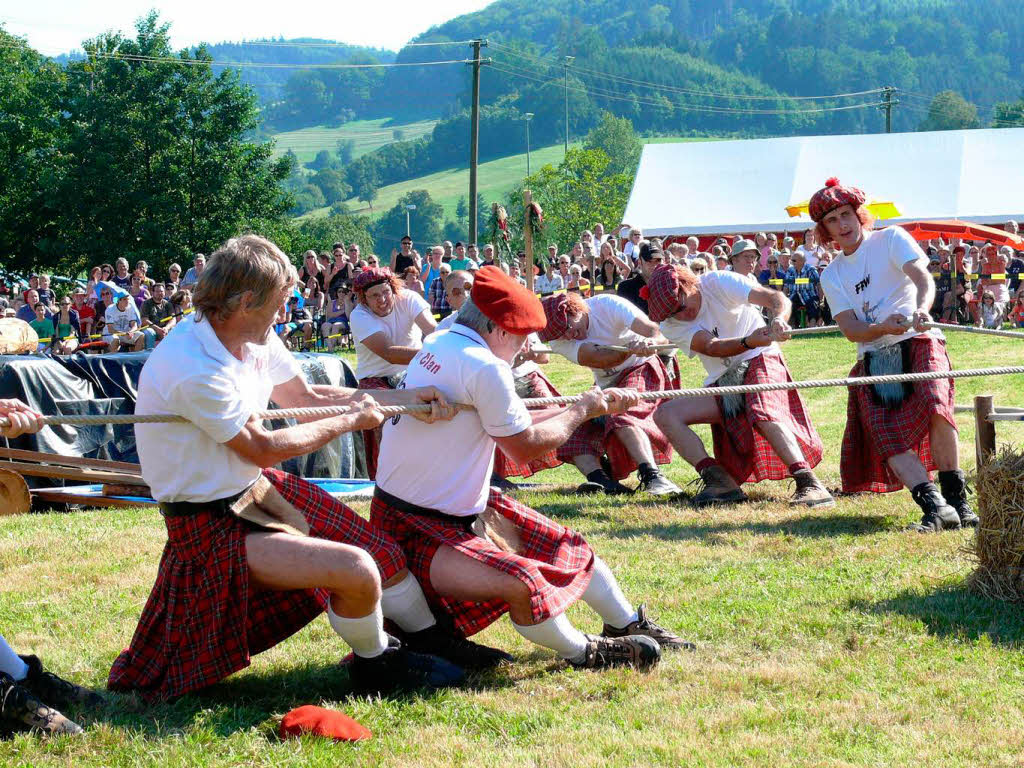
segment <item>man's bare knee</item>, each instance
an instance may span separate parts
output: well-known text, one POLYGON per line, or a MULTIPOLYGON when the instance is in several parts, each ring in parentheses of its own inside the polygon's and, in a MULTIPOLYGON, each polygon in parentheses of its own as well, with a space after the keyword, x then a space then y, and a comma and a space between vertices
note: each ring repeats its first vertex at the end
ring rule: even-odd
POLYGON ((367 604, 372 608, 381 598, 382 588, 380 575, 376 563, 370 554, 364 550, 353 547, 347 557, 347 566, 344 574, 335 587, 353 601, 362 604, 367 604))

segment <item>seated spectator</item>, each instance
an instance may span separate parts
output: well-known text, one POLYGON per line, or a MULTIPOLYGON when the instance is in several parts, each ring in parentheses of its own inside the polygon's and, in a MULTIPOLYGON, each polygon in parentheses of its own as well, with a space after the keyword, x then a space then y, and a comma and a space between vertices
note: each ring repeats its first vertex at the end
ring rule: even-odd
POLYGON ((767 259, 767 268, 762 270, 758 278, 759 283, 775 290, 785 292, 785 283, 786 273, 780 269, 778 256, 774 255, 767 259))
POLYGON ((131 283, 131 276, 129 272, 129 265, 126 259, 122 257, 115 260, 115 273, 110 279, 115 285, 124 290, 128 290, 131 283))
POLYGON ((445 281, 452 272, 452 268, 450 262, 446 263, 442 262, 439 268, 439 278, 432 281, 428 299, 432 314, 438 315, 442 318, 446 317, 451 313, 452 309, 447 300, 445 289, 445 281))
POLYGON ((181 266, 176 263, 172 263, 169 268, 168 272, 169 276, 167 282, 167 286, 173 286, 167 289, 171 294, 176 293, 179 288, 181 280, 181 266))
POLYGON ((182 279, 179 288, 194 289, 200 275, 205 267, 206 260, 205 255, 201 253, 196 253, 194 260, 194 266, 188 270, 182 279))
MULTIPOLYGON (((22 299, 27 303, 29 300, 29 291, 37 291, 37 297, 36 301, 38 301, 38 292, 39 282, 37 274, 32 274, 29 279, 28 286, 22 293, 22 299)), ((33 305, 37 302, 32 302, 33 305)), ((26 322, 32 322, 30 320, 26 322)), ((33 316, 34 318, 34 311, 33 316)))
POLYGON ((346 305, 346 297, 351 296, 351 282, 343 281, 333 299, 328 303, 324 321, 321 326, 321 333, 325 341, 327 352, 333 352, 336 347, 340 346, 344 335, 349 334, 348 313, 349 309, 346 305))
POLYGON ((107 307, 105 313, 105 322, 103 332, 103 340, 106 344, 106 351, 113 353, 117 352, 124 347, 136 352, 143 350, 145 343, 145 337, 140 328, 140 320, 137 308, 128 293, 124 292, 118 296, 114 304, 107 307))
POLYGON ((994 329, 1001 327, 1003 315, 1003 307, 996 300, 992 291, 987 290, 982 293, 982 299, 979 306, 979 319, 977 323, 979 327, 994 329))
POLYGON ((175 324, 174 309, 170 301, 165 298, 165 286, 161 283, 154 283, 151 296, 144 301, 140 310, 143 323, 143 329, 146 349, 152 349, 162 340, 175 324))
POLYGON ((405 269, 403 276, 405 289, 412 291, 424 297, 424 285, 419 276, 419 270, 414 266, 410 266, 405 269))
POLYGON ((1019 251, 1013 252, 1012 249, 1008 256, 1009 262, 1006 270, 1009 280, 1008 288, 1011 294, 1015 295, 1021 284, 1021 276, 1024 271, 1024 251, 1019 251))
MULTIPOLYGON (((604 258, 601 263, 596 281, 596 285, 601 286, 604 290, 615 291, 624 274, 629 274, 623 269, 613 260, 609 258, 604 258)), ((607 241, 602 245, 602 252, 605 246, 609 245, 607 241)))
POLYGON ((1008 318, 1012 326, 1016 328, 1024 328, 1024 288, 1020 288, 1017 293, 1008 318))
POLYGON ((569 269, 569 280, 566 286, 567 290, 576 292, 586 296, 590 296, 590 284, 589 280, 582 276, 583 269, 580 264, 573 264, 569 269))
POLYGON ((526 285, 526 280, 523 278, 519 264, 514 261, 512 264, 508 265, 501 264, 502 268, 507 266, 507 271, 510 277, 522 285, 526 285))
POLYGON ((136 272, 131 275, 131 279, 130 286, 128 290, 137 307, 141 309, 144 302, 150 298, 150 292, 144 283, 141 275, 136 272))
POLYGON ((38 301, 33 305, 34 319, 28 323, 36 334, 39 340, 37 347, 37 351, 42 351, 50 346, 53 340, 54 334, 54 327, 52 317, 47 317, 46 313, 47 308, 42 302, 38 301))
POLYGON ((37 319, 36 305, 42 305, 44 310, 44 316, 47 320, 52 317, 53 313, 47 306, 40 301, 38 290, 30 288, 25 293, 25 302, 17 311, 16 317, 30 324, 37 319))
POLYGON ((315 278, 311 278, 307 281, 303 296, 305 309, 309 312, 313 320, 319 319, 323 314, 325 302, 325 295, 321 289, 319 281, 315 278))
POLYGON ((148 270, 149 266, 147 262, 143 260, 137 261, 133 274, 139 275, 142 284, 147 290, 151 290, 154 283, 154 280, 148 277, 148 270))
POLYGON ((354 276, 355 264, 358 260, 358 247, 354 242, 347 253, 354 257, 350 260, 347 255, 345 244, 341 242, 335 242, 332 247, 333 260, 326 272, 326 277, 327 286, 325 290, 327 297, 335 297, 343 281, 351 281, 354 276))
POLYGON ((819 325, 821 317, 820 306, 820 281, 817 269, 806 264, 804 253, 795 253, 793 263, 786 274, 787 292, 792 303, 792 316, 795 320, 797 327, 811 327, 819 325))
POLYGON ((306 250, 303 255, 303 265, 299 271, 299 280, 302 286, 306 286, 311 278, 317 279, 323 288, 324 283, 319 261, 315 250, 306 250))
POLYGON ((535 292, 543 295, 551 293, 558 290, 562 290, 566 287, 564 280, 560 273, 555 271, 556 260, 549 257, 545 265, 545 272, 541 275, 537 276, 534 282, 534 288, 535 292))
POLYGON ((314 327, 312 315, 305 305, 304 297, 294 295, 288 299, 287 308, 287 317, 285 323, 290 327, 287 333, 281 337, 289 349, 303 349, 307 347, 312 337, 314 327), (298 334, 298 339, 294 338, 298 334))
POLYGON ((192 295, 190 290, 186 289, 180 289, 170 297, 172 313, 175 323, 179 322, 183 317, 192 311, 192 295))
POLYGON ((65 296, 59 303, 58 312, 53 316, 51 332, 52 340, 49 347, 54 354, 65 355, 70 354, 78 348, 81 334, 80 318, 73 306, 70 296, 65 296))

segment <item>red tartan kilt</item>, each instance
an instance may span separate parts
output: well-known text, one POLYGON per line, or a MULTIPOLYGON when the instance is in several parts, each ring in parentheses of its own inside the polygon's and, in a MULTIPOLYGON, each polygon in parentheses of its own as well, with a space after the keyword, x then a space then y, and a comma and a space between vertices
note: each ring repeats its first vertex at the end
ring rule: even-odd
MULTIPOLYGON (((773 422, 788 428, 796 438, 806 462, 813 468, 820 463, 823 453, 823 444, 806 411, 802 398, 797 390, 746 393, 744 410, 721 424, 711 425, 715 460, 725 468, 737 483, 784 479, 790 475, 788 467, 776 454, 767 440, 754 426, 757 422, 773 422)), ((744 385, 793 381, 781 351, 772 350, 752 358, 744 377, 744 385)), ((721 398, 716 397, 716 402, 721 413, 721 398)))
POLYGON ((508 552, 466 530, 457 518, 443 519, 412 514, 398 510, 376 497, 372 500, 370 512, 371 523, 395 539, 405 554, 410 570, 420 583, 431 607, 447 612, 452 618, 457 630, 467 637, 484 629, 508 611, 508 604, 499 599, 478 603, 466 602, 441 596, 433 588, 430 578, 431 562, 439 547, 445 545, 478 562, 519 579, 530 589, 532 618, 538 622, 561 614, 585 592, 592 574, 594 553, 580 533, 565 527, 492 488, 487 506, 513 523, 519 531, 523 550, 518 553, 508 552))
MULTIPOLYGON (((898 408, 887 408, 876 403, 868 386, 848 387, 847 423, 843 440, 840 467, 844 492, 895 492, 905 487, 887 464, 887 458, 909 451, 915 451, 926 470, 931 473, 936 467, 930 451, 930 425, 932 415, 939 414, 955 428, 954 409, 955 379, 941 379, 912 383, 913 391, 898 408)), ((944 340, 927 334, 911 338, 910 372, 947 371, 951 368, 944 340)), ((849 377, 863 377, 863 362, 859 360, 850 372, 849 377)))
MULTIPOLYGON (((271 647, 297 632, 326 609, 329 592, 319 589, 280 591, 261 590, 251 585, 245 546, 245 535, 259 529, 231 515, 212 512, 164 519, 169 533, 155 582, 129 647, 117 657, 109 674, 108 687, 116 691, 138 690, 146 700, 171 699, 204 688, 249 665, 250 657, 271 647)), ((359 547, 371 553, 385 582, 405 568, 405 559, 396 543, 321 489, 282 471, 270 469, 263 471, 281 495, 306 516, 312 536, 359 547)))
MULTIPOLYGON (((493 473, 503 478, 514 477, 529 477, 543 470, 560 466, 562 462, 558 459, 556 450, 552 450, 524 464, 518 464, 504 454, 500 447, 496 447, 493 473)), ((560 394, 541 371, 533 371, 526 375, 531 382, 534 392, 533 397, 543 397, 556 396, 560 394)))
MULTIPOLYGON (((371 481, 375 479, 382 432, 382 425, 370 430, 363 430, 362 432, 368 477, 371 481)), ((359 389, 370 390, 385 390, 392 389, 386 377, 369 377, 358 380, 359 389)))
MULTIPOLYGON (((601 419, 586 422, 576 429, 567 441, 557 451, 558 458, 565 462, 572 462, 573 458, 580 455, 600 456, 607 453, 611 465, 613 477, 617 480, 624 478, 637 469, 637 465, 614 434, 615 430, 625 427, 638 427, 648 436, 657 465, 670 464, 672 457, 672 449, 669 441, 654 423, 653 415, 660 401, 644 401, 624 413, 606 416, 601 419)), ((642 392, 651 391, 663 391, 677 388, 663 362, 653 355, 641 364, 622 373, 614 385, 615 388, 631 389, 642 392)))

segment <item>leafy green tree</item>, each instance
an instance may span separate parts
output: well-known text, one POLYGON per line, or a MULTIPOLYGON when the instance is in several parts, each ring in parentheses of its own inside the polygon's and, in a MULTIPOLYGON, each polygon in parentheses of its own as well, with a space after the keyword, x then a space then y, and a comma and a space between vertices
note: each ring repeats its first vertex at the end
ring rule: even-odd
POLYGON ((336 153, 339 161, 343 166, 349 165, 354 160, 355 144, 355 139, 342 139, 338 141, 336 153))
POLYGON ((998 128, 1013 127, 1024 127, 1024 95, 1021 99, 1014 103, 1005 102, 995 104, 992 127, 998 128))
POLYGON ((548 164, 527 178, 509 194, 507 206, 508 214, 515 221, 524 221, 523 188, 530 188, 534 200, 540 204, 544 212, 545 241, 557 243, 563 250, 595 221, 614 222, 621 221, 632 183, 632 176, 622 173, 609 173, 610 159, 602 149, 570 149, 558 167, 548 164))
POLYGON ((598 149, 603 151, 609 158, 608 170, 613 173, 635 174, 642 150, 641 142, 628 118, 618 118, 605 110, 601 115, 600 123, 588 133, 583 144, 585 150, 598 149))
POLYGON ((6 270, 27 271, 44 264, 51 268, 68 261, 60 240, 57 225, 58 212, 53 205, 52 187, 58 181, 61 170, 59 147, 61 139, 59 100, 64 81, 60 69, 15 37, 0 28, 0 260, 6 270))
POLYGON ((401 198, 396 204, 382 215, 373 225, 374 238, 381 243, 382 255, 386 245, 396 247, 406 230, 406 205, 415 205, 416 209, 410 213, 410 233, 422 254, 424 245, 437 243, 441 240, 444 211, 441 205, 432 199, 427 190, 412 190, 401 198))
POLYGON ((330 168, 325 168, 312 177, 311 182, 320 189, 328 206, 348 199, 351 195, 351 189, 345 182, 345 176, 341 171, 330 168))
POLYGON ((337 160, 333 158, 330 152, 326 150, 320 150, 312 161, 305 164, 305 168, 315 171, 332 168, 336 168, 338 164, 337 160))
POLYGON ((919 130, 926 131, 934 131, 978 128, 980 124, 976 107, 967 101, 959 94, 951 90, 946 90, 937 94, 933 99, 929 108, 927 116, 920 125, 919 130))
POLYGON ((357 242, 365 253, 372 253, 374 245, 369 219, 365 217, 341 215, 330 215, 325 217, 311 218, 303 221, 298 225, 289 253, 297 260, 304 251, 310 249, 318 251, 326 250, 335 242, 357 242))
POLYGON ((460 222, 464 225, 468 224, 468 204, 465 196, 460 196, 457 201, 455 211, 456 222, 460 222))

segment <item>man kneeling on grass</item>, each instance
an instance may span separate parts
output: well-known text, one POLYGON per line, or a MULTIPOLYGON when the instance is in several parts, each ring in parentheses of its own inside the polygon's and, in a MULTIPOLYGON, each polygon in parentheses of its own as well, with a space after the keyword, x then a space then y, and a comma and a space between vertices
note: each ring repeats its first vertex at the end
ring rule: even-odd
MULTIPOLYGON (((797 489, 789 503, 814 507, 834 505, 834 500, 812 471, 822 458, 823 446, 796 389, 713 397, 683 398, 662 402, 653 418, 677 451, 699 472, 705 488, 693 499, 697 505, 737 502, 747 499, 739 484, 793 476, 797 489), (692 424, 711 424, 715 459, 709 458, 701 440, 691 428, 692 424)), ((651 320, 659 321, 662 334, 692 357, 698 355, 707 372, 704 387, 746 385, 792 381, 777 342, 788 338, 790 302, 783 293, 758 285, 738 273, 715 271, 699 279, 685 266, 664 265, 653 272, 649 282, 649 303, 651 320), (775 316, 770 326, 766 325, 759 308, 766 308, 775 316)))
POLYGON ((536 424, 515 391, 510 365, 529 335, 547 325, 542 304, 532 293, 496 267, 480 268, 469 299, 460 307, 458 319, 449 331, 431 335, 409 365, 406 385, 435 387, 448 401, 472 405, 447 422, 428 425, 403 416, 385 423, 370 521, 398 541, 433 607, 452 615, 456 630, 467 636, 480 631, 508 611, 516 631, 531 642, 552 649, 574 666, 592 668, 622 665, 649 667, 660 659, 661 647, 680 648, 688 645, 627 602, 612 573, 579 534, 489 487, 496 444, 513 460, 522 463, 561 444, 583 421, 636 406, 637 393, 617 389, 589 390, 577 404, 536 424), (602 636, 584 635, 569 622, 565 610, 580 598, 595 610, 605 622, 602 636), (439 475, 435 463, 422 459, 446 451, 445 473, 439 475))

